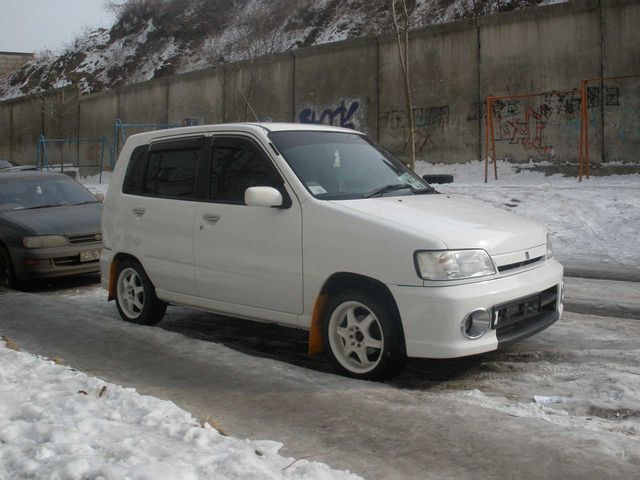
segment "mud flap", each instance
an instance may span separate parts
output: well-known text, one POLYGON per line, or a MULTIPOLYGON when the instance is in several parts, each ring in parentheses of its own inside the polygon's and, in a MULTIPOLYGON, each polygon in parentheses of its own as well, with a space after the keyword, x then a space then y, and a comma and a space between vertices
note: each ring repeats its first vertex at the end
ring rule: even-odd
POLYGON ((309 333, 308 350, 309 356, 323 352, 324 348, 322 336, 322 319, 328 299, 328 295, 319 295, 314 305, 309 333))
POLYGON ((114 259, 111 263, 109 274, 108 298, 108 302, 116 299, 116 277, 120 261, 114 259))

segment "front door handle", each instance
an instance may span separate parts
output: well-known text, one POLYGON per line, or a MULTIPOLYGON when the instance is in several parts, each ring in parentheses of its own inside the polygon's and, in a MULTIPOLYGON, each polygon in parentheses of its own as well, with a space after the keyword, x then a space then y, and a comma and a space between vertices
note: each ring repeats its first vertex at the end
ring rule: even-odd
POLYGON ((209 222, 214 223, 218 222, 221 218, 221 216, 216 214, 206 214, 202 217, 205 221, 209 222))
POLYGON ((146 209, 144 208, 133 208, 132 211, 135 215, 142 216, 146 211, 146 209))

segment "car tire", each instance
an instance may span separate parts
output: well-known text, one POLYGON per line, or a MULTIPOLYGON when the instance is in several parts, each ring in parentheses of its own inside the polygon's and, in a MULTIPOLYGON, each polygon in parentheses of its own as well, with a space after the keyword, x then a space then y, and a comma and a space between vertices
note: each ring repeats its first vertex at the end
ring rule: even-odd
POLYGON ((377 295, 368 291, 348 290, 338 293, 330 298, 324 313, 322 334, 325 349, 334 368, 344 376, 365 380, 382 380, 394 376, 404 366, 406 359, 403 334, 399 317, 394 308, 377 295))
POLYGON ((15 275, 12 261, 8 250, 4 245, 0 244, 0 287, 9 288, 13 288, 15 285, 15 275))
POLYGON ((142 267, 136 260, 125 260, 119 264, 116 276, 116 305, 121 318, 128 322, 145 325, 156 325, 161 321, 166 311, 167 304, 157 298, 155 288, 142 267))

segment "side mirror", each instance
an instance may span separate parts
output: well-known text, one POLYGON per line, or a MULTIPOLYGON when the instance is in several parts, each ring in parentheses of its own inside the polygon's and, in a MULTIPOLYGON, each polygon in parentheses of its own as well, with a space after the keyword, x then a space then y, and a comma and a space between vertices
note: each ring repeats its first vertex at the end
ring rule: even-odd
POLYGON ((273 207, 280 207, 283 203, 283 198, 281 193, 276 189, 272 187, 263 186, 249 187, 245 192, 245 204, 248 206, 273 207))
POLYGON ((453 175, 449 174, 427 174, 422 177, 427 183, 432 184, 440 184, 453 183, 454 179, 453 175))
POLYGON ((97 200, 102 203, 104 203, 105 199, 105 195, 104 194, 99 192, 94 195, 97 200))

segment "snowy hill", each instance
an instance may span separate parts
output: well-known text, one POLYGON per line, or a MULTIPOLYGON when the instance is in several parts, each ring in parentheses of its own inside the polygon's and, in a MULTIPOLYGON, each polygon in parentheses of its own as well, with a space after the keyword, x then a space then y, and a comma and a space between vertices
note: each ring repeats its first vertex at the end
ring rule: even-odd
MULTIPOLYGON (((44 52, 17 71, 0 77, 0 100, 65 86, 74 83, 78 84, 82 93, 86 94, 176 73, 183 73, 225 63, 308 46, 390 31, 389 0, 178 0, 129 0, 117 8, 119 18, 110 29, 99 29, 80 37, 58 54, 44 52)), ((499 12, 562 2, 563 0, 407 0, 412 28, 499 12)))

